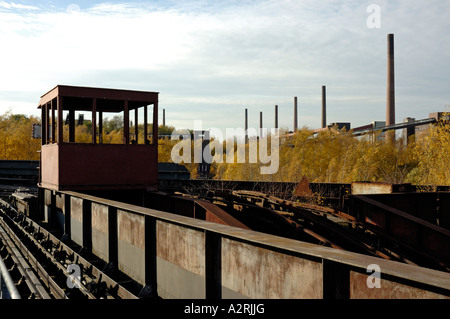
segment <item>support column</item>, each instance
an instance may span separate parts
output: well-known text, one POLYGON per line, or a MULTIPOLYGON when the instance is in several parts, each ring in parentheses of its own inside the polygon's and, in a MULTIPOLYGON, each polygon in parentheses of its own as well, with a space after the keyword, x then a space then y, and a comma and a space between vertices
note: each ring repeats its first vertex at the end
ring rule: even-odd
POLYGON ((49 103, 46 103, 45 106, 45 120, 46 124, 45 128, 42 129, 45 130, 46 140, 45 139, 45 144, 48 144, 51 140, 51 136, 50 138, 51 132, 51 128, 50 130, 51 123, 50 115, 50 107, 49 103))
POLYGON ((47 136, 48 128, 47 130, 48 120, 48 113, 47 104, 45 104, 41 106, 41 130, 41 145, 43 145, 47 144, 47 136))
POLYGON ((140 143, 137 141, 139 141, 138 136, 138 109, 136 106, 135 111, 135 142, 136 144, 140 143))
POLYGON ((205 238, 205 280, 206 284, 205 291, 206 299, 222 299, 222 271, 221 266, 222 262, 221 253, 221 247, 222 239, 219 234, 208 231, 206 231, 205 238))
POLYGON ((144 108, 144 144, 149 144, 148 139, 148 105, 145 105, 144 108))
POLYGON ((58 141, 57 139, 58 144, 62 144, 63 142, 63 118, 62 111, 63 107, 62 98, 61 96, 58 96, 57 102, 58 106, 57 105, 58 111, 58 141))
POLYGON ((128 101, 124 101, 124 144, 127 145, 129 144, 129 116, 128 101))
POLYGON ((97 110, 96 103, 96 99, 94 98, 92 102, 92 126, 91 124, 92 132, 92 143, 95 144, 97 143, 96 133, 97 129, 96 121, 97 122, 96 116, 97 110))
POLYGON ((99 144, 103 144, 103 135, 102 137, 103 129, 103 112, 101 111, 99 111, 99 119, 98 121, 99 125, 98 123, 99 130, 98 128, 99 134, 99 144))
MULTIPOLYGON (((158 102, 156 102, 154 103, 153 112, 153 135, 152 144, 156 145, 157 147, 158 135, 158 102)), ((157 152, 155 152, 156 156, 156 164, 157 162, 157 152)))
POLYGON ((63 105, 62 98, 63 97, 59 96, 57 98, 57 110, 58 114, 57 121, 57 133, 58 131, 57 142, 58 144, 62 144, 63 142, 63 105))
POLYGON ((51 103, 51 141, 53 144, 56 140, 56 134, 55 109, 57 107, 55 102, 54 101, 56 100, 52 100, 51 103))
POLYGON ((69 142, 75 142, 75 111, 74 109, 70 109, 69 112, 69 142))

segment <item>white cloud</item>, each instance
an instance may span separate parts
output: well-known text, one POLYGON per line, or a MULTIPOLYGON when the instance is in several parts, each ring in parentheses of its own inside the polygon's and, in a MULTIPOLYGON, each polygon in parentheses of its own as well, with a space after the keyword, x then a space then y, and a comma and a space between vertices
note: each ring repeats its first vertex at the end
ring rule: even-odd
MULTIPOLYGON (((299 125, 317 126, 320 119, 320 87, 327 84, 329 121, 357 121, 356 126, 383 119, 386 76, 386 33, 395 33, 396 51, 397 117, 424 117, 440 105, 448 104, 447 85, 450 76, 445 72, 450 66, 446 55, 450 48, 449 19, 450 8, 445 1, 377 1, 381 7, 381 29, 368 29, 366 25, 368 3, 354 0, 348 1, 327 0, 313 1, 266 0, 262 1, 184 1, 152 3, 100 3, 88 7, 80 4, 80 10, 44 10, 14 11, 12 2, 0 2, 0 7, 11 11, 0 11, 0 70, 0 95, 10 92, 45 92, 56 84, 67 84, 153 90, 161 92, 160 100, 168 107, 167 114, 183 114, 187 109, 190 116, 180 117, 172 125, 189 128, 191 115, 212 123, 241 123, 244 108, 248 106, 255 115, 262 111, 270 124, 275 103, 280 105, 280 125, 292 127, 291 110, 293 95, 301 100, 299 125), (365 115, 356 115, 363 106, 365 115), (316 116, 317 123, 311 121, 316 116)), ((16 105, 29 103, 34 108, 40 95, 30 100, 27 93, 27 101, 18 101, 16 105)), ((12 100, 0 106, 14 104, 12 100)), ((20 94, 6 95, 17 98, 20 94)))
POLYGON ((33 10, 39 10, 39 8, 35 6, 24 5, 11 2, 0 1, 0 8, 9 9, 14 9, 33 10))

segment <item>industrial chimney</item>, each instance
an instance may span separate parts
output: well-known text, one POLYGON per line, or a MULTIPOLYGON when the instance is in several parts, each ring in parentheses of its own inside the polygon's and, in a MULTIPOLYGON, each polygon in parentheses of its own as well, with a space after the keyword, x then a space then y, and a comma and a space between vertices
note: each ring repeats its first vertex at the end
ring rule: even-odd
POLYGON ((261 139, 263 136, 263 112, 260 112, 260 133, 259 135, 261 139))
POLYGON ((325 128, 326 126, 326 86, 322 86, 322 117, 321 121, 322 126, 320 127, 325 128))
POLYGON ((387 55, 388 53, 387 62, 387 95, 386 116, 386 126, 395 124, 395 90, 394 67, 394 35, 389 33, 387 38, 388 42, 387 55))
POLYGON ((245 143, 248 143, 248 110, 246 107, 245 112, 245 143))
POLYGON ((298 127, 297 118, 297 97, 294 97, 294 124, 293 131, 294 133, 297 132, 298 127))
MULTIPOLYGON (((387 46, 387 91, 386 114, 386 126, 395 124, 395 89, 394 66, 394 34, 388 34, 387 41, 388 41, 387 46)), ((395 131, 387 131, 385 141, 388 142, 395 142, 395 131)))
POLYGON ((278 127, 278 105, 275 105, 275 129, 279 128, 278 127))

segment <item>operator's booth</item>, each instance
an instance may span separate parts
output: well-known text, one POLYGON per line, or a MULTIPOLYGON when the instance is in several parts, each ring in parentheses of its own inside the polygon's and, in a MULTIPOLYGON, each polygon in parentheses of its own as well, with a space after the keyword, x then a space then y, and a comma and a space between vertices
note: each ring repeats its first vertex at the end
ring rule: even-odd
POLYGON ((148 190, 157 190, 158 179, 158 92, 152 92, 58 85, 41 97, 38 108, 42 110, 42 142, 40 166, 40 176, 39 187, 60 191, 65 190, 143 189, 148 190), (116 116, 115 118, 123 119, 122 127, 118 131, 121 136, 120 143, 111 143, 105 140, 104 127, 105 114, 116 116), (77 134, 83 121, 90 124, 89 133, 89 140, 78 141, 77 134))

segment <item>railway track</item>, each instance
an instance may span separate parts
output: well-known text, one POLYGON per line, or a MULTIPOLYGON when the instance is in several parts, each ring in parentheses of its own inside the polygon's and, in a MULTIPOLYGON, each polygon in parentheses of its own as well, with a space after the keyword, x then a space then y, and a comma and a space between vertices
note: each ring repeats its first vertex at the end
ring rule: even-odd
POLYGON ((42 226, 16 211, 8 202, 0 199, 0 253, 22 298, 29 299, 135 299, 149 297, 148 292, 140 285, 121 273, 110 264, 106 265, 92 256, 90 260, 80 252, 75 251, 76 247, 59 239, 42 226))
POLYGON ((253 223, 257 230, 264 231, 264 225, 255 225, 251 219, 264 221, 266 223, 272 223, 276 221, 280 228, 275 230, 274 234, 326 246, 374 256, 385 259, 415 265, 419 265, 443 271, 450 272, 450 265, 413 245, 391 235, 385 231, 353 216, 332 208, 308 203, 302 203, 281 198, 257 191, 242 190, 224 191, 215 191, 209 190, 209 196, 200 198, 215 203, 245 223, 253 223))

